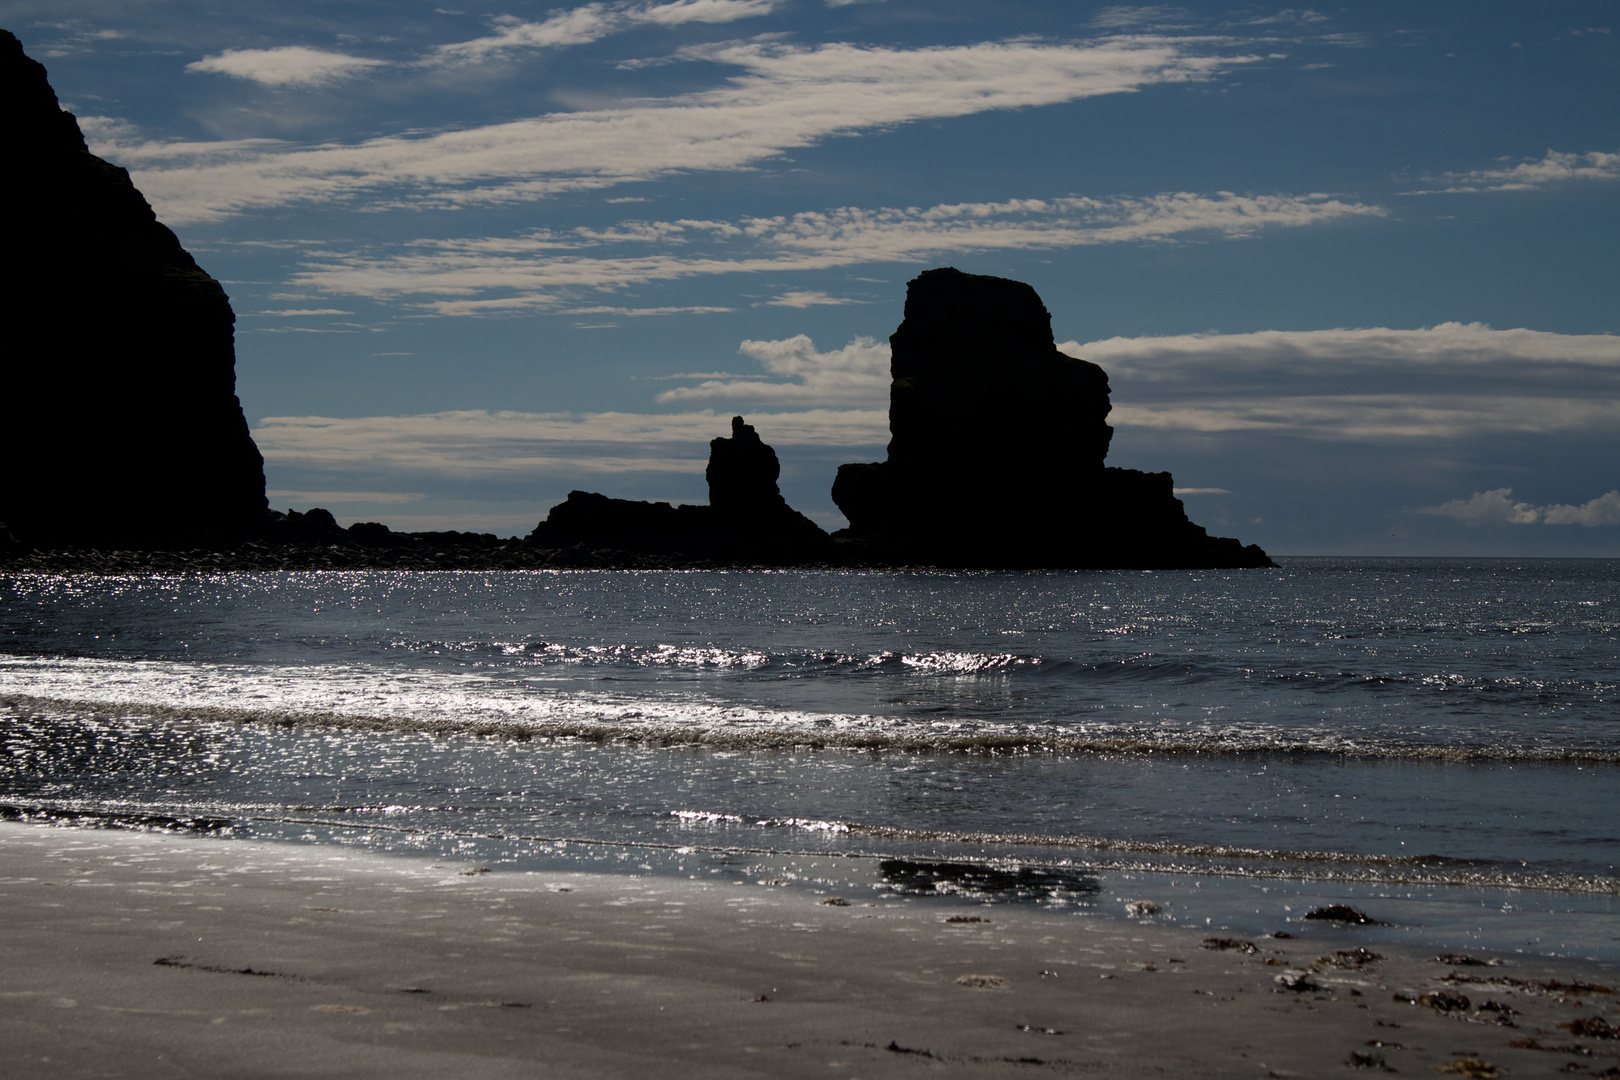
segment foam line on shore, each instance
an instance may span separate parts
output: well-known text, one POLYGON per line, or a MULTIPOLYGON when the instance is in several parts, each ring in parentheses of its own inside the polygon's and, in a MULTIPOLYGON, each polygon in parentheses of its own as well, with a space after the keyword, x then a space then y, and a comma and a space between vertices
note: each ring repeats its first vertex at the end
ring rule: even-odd
MULTIPOLYGON (((1229 758, 1302 757, 1478 764, 1620 765, 1620 750, 1494 746, 1443 746, 1412 743, 1373 746, 1324 734, 1311 740, 1291 739, 1281 733, 1261 739, 1252 734, 1202 738, 1185 734, 1061 735, 1047 729, 960 733, 915 731, 915 725, 874 717, 787 716, 776 713, 742 716, 747 711, 735 706, 712 706, 712 724, 641 718, 651 711, 694 716, 700 706, 587 702, 569 697, 567 708, 599 716, 557 717, 396 715, 285 706, 263 707, 205 704, 175 705, 126 697, 112 699, 15 693, 0 693, 0 707, 43 713, 76 713, 177 723, 226 723, 359 731, 407 731, 425 734, 591 742, 656 747, 706 747, 731 750, 835 750, 1014 755, 1229 758), (902 730, 876 730, 877 722, 902 726, 902 730)), ((531 709, 557 709, 558 702, 526 702, 531 709)))

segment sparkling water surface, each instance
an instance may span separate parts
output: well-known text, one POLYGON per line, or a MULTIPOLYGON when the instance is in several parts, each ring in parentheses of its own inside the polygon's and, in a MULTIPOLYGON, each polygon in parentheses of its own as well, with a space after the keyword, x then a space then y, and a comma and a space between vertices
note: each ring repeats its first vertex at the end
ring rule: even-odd
MULTIPOLYGON (((731 872, 809 858, 889 897, 917 893, 909 866, 999 866, 1002 877, 939 877, 936 893, 1102 907, 1112 883, 1143 875, 1200 897, 1194 908, 1241 924, 1257 895, 1256 919, 1298 918, 1283 893, 1379 896, 1431 912, 1576 909, 1525 939, 1590 954, 1612 949, 1620 844, 1620 560, 1368 560, 1290 559, 1277 571, 1069 573, 678 572, 273 573, 162 577, 26 576, 0 577, 0 798, 14 816, 172 824, 181 819, 231 833, 455 855, 513 867, 580 863, 672 872, 731 872)), ((1523 936, 1526 916, 1486 937, 1500 945, 1523 936)))

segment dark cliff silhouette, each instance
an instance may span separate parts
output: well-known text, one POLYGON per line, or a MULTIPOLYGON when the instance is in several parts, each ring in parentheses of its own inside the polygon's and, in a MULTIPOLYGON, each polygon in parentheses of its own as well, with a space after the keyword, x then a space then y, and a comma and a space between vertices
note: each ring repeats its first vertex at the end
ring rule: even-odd
POLYGON ((1104 466, 1111 437, 1109 387, 1104 369, 1056 350, 1046 307, 1028 284, 944 268, 925 272, 909 283, 903 322, 892 336, 890 438, 886 462, 841 465, 831 494, 851 525, 834 536, 876 561, 992 568, 1178 568, 1271 566, 1269 558, 1256 546, 1211 536, 1188 520, 1169 475, 1104 466))
POLYGON ((0 519, 20 544, 34 546, 203 546, 261 530, 267 514, 263 465, 235 393, 233 313, 222 287, 198 266, 133 185, 127 172, 89 153, 74 115, 61 109, 42 66, 25 55, 17 38, 0 30, 0 138, 8 150, 0 190, 6 208, 4 318, 4 418, 0 427, 0 519))
POLYGON ((586 549, 676 555, 689 559, 792 563, 830 558, 831 538, 812 521, 787 505, 777 485, 781 467, 774 451, 741 416, 732 417, 732 436, 712 439, 706 474, 711 499, 708 506, 624 500, 577 490, 549 511, 525 542, 536 548, 563 549, 581 546, 586 549))

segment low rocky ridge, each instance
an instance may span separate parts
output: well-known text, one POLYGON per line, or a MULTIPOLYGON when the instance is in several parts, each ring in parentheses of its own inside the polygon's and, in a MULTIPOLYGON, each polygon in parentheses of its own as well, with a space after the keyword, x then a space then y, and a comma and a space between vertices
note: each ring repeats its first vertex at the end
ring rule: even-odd
POLYGON ((213 547, 149 549, 72 547, 31 549, 20 545, 0 546, 0 571, 19 573, 90 573, 111 574, 200 573, 247 571, 366 570, 674 569, 726 568, 782 565, 773 561, 752 563, 733 558, 690 557, 679 553, 654 553, 579 543, 561 548, 539 547, 522 539, 497 537, 493 534, 451 531, 397 532, 380 523, 362 522, 343 529, 326 510, 317 508, 305 513, 274 514, 275 522, 261 537, 213 547))
POLYGON ((792 565, 829 560, 834 555, 830 536, 812 521, 787 505, 778 488, 780 465, 775 452, 740 415, 732 418, 732 436, 712 439, 706 473, 711 501, 706 506, 623 500, 577 490, 552 509, 525 542, 535 548, 560 549, 581 545, 676 559, 792 565))

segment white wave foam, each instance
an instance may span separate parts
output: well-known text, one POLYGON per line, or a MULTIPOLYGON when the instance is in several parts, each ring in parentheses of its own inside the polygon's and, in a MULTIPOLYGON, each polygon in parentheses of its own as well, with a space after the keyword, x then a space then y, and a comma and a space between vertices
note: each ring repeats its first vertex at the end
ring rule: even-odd
POLYGON ((1514 745, 1495 731, 1481 731, 1477 741, 1422 742, 1419 734, 1363 731, 1346 735, 1327 724, 1284 726, 1241 720, 1201 719, 1181 722, 1153 716, 1136 723, 1088 719, 1058 724, 968 716, 914 718, 890 715, 762 708, 705 696, 702 687, 639 684, 622 689, 582 688, 475 667, 454 671, 390 668, 364 664, 263 665, 34 657, 0 658, 0 698, 34 703, 31 707, 234 722, 311 723, 351 727, 704 744, 719 746, 953 750, 1024 753, 1102 753, 1106 754, 1296 752, 1376 757, 1620 762, 1613 746, 1514 745))

